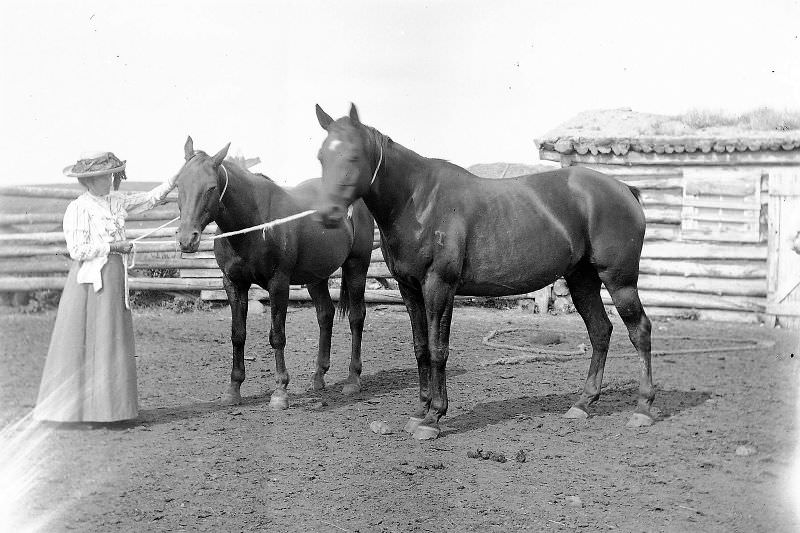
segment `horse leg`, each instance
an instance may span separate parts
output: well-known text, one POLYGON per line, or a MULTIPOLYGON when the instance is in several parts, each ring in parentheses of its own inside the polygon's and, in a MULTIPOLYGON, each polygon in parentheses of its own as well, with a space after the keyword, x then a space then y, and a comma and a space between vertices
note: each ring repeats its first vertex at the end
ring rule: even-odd
POLYGON ((271 327, 269 337, 269 341, 274 351, 276 366, 276 388, 271 397, 269 405, 272 410, 283 410, 288 408, 288 386, 290 377, 285 365, 284 350, 286 344, 285 329, 285 321, 287 310, 289 294, 289 277, 276 273, 270 281, 268 289, 270 297, 271 317, 271 327))
POLYGON ((655 397, 655 391, 652 381, 651 354, 651 323, 645 313, 640 301, 636 284, 620 285, 614 284, 612 280, 604 280, 605 284, 622 319, 629 333, 629 337, 638 354, 640 365, 640 374, 637 407, 627 424, 630 427, 648 426, 653 424, 654 420, 651 414, 650 409, 655 397))
POLYGON ((585 263, 582 268, 578 269, 565 278, 567 282, 574 305, 585 323, 592 347, 592 354, 590 366, 584 389, 580 397, 567 412, 563 417, 572 419, 588 417, 589 406, 595 403, 600 398, 604 368, 608 351, 613 327, 604 308, 600 294, 601 281, 594 267, 585 263))
POLYGON ((341 392, 346 395, 358 394, 361 390, 361 382, 360 377, 362 370, 361 352, 363 331, 366 314, 365 298, 366 276, 369 265, 369 260, 348 259, 344 264, 342 268, 344 282, 342 287, 347 290, 349 302, 348 317, 351 333, 351 355, 348 378, 341 392))
POLYGON ((233 352, 231 378, 230 384, 220 401, 222 405, 237 405, 241 403, 240 387, 245 378, 244 350, 246 338, 246 324, 248 308, 248 293, 250 284, 234 284, 227 276, 223 274, 223 285, 227 294, 232 316, 231 329, 231 340, 233 352))
POLYGON ((428 328, 425 313, 425 306, 421 291, 414 287, 398 280, 399 289, 411 321, 414 350, 418 365, 419 385, 419 405, 408 421, 404 428, 406 432, 413 434, 423 420, 429 409, 431 400, 430 395, 430 368, 431 362, 428 338, 428 328))
POLYGON ((319 328, 319 341, 318 352, 316 360, 316 368, 311 380, 313 390, 321 390, 325 388, 325 384, 324 377, 330 366, 330 355, 332 331, 335 311, 328 288, 328 279, 309 285, 307 288, 315 307, 319 328))
POLYGON ((430 406, 423 420, 413 434, 414 438, 421 440, 434 439, 440 434, 439 419, 447 413, 448 401, 446 383, 446 365, 449 353, 449 337, 455 291, 455 285, 444 282, 438 274, 429 274, 424 282, 423 291, 426 319, 428 327, 428 341, 430 349, 430 370, 429 374, 430 388, 430 406))

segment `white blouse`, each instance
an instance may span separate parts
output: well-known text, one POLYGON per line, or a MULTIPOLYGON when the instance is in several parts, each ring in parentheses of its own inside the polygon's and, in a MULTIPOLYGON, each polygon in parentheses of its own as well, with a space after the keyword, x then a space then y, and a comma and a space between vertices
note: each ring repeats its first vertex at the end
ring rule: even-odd
POLYGON ((166 181, 148 192, 132 193, 123 193, 113 190, 108 196, 96 196, 87 191, 69 204, 64 215, 63 227, 67 248, 71 258, 80 262, 77 278, 77 283, 92 283, 95 291, 102 289, 101 269, 106 264, 111 242, 125 240, 125 219, 130 214, 146 211, 162 203, 173 187, 166 181))

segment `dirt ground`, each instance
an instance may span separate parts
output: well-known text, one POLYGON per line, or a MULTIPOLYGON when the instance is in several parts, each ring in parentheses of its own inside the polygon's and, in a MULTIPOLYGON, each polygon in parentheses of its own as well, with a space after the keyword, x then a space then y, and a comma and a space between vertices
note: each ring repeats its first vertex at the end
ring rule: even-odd
MULTIPOLYGON (((799 362, 798 333, 748 325, 654 320, 654 349, 728 345, 732 339, 754 339, 765 343, 745 351, 654 357, 659 421, 650 428, 629 429, 624 425, 634 406, 638 364, 617 317, 603 395, 588 421, 562 418, 582 387, 588 368, 588 354, 563 362, 532 362, 510 366, 480 364, 519 352, 489 348, 481 342, 489 330, 521 325, 534 329, 494 339, 518 345, 542 332, 562 332, 566 349, 588 342, 578 316, 536 316, 526 311, 460 307, 454 313, 448 387, 451 406, 438 441, 417 442, 401 431, 418 393, 408 316, 402 306, 371 306, 364 338, 363 392, 356 397, 342 397, 339 388, 347 373, 349 330, 345 322, 336 323, 327 391, 309 391, 318 330, 311 307, 292 307, 287 319, 287 365, 292 376, 290 410, 275 413, 267 408, 274 382, 274 364, 267 341, 268 313, 249 316, 248 361, 242 406, 224 407, 213 402, 227 386, 230 370, 229 309, 180 313, 164 309, 135 311, 141 414, 137 422, 118 426, 37 428, 44 439, 23 470, 33 482, 16 511, 23 519, 48 518, 44 531, 483 531, 798 531, 797 485, 788 485, 796 450, 799 362), (478 448, 506 456, 506 463, 467 457, 478 448), (395 433, 380 436, 369 430, 370 422, 385 420, 395 433), (670 336, 688 336, 686 340, 664 340, 670 336)), ((28 315, 1 308, 0 422, 7 425, 33 408, 55 311, 28 315)), ((24 424, 10 433, 25 436, 32 426, 24 424)))

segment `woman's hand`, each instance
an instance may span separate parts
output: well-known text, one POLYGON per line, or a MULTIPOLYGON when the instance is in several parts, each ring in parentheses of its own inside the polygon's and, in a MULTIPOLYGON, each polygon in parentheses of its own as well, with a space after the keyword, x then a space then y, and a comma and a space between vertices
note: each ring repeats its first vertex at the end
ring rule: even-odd
POLYGON ((126 240, 121 241, 117 241, 110 243, 110 252, 117 253, 128 253, 132 250, 133 246, 133 242, 126 240))

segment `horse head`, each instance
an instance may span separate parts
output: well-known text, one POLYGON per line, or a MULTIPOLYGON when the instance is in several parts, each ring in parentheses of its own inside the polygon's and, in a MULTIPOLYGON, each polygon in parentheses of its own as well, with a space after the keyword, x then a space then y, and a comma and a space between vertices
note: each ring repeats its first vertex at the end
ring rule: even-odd
POLYGON ((317 154, 322 168, 322 195, 317 211, 316 218, 327 227, 335 227, 341 223, 349 205, 369 191, 375 165, 373 150, 374 144, 370 142, 370 130, 360 122, 355 105, 351 104, 350 115, 334 121, 318 104, 315 109, 320 126, 329 133, 317 154))
POLYGON ((209 156, 204 152, 194 150, 192 137, 188 137, 184 147, 185 155, 185 162, 178 176, 178 204, 180 212, 180 222, 178 236, 182 252, 192 253, 198 249, 203 229, 216 217, 220 207, 221 198, 227 182, 226 171, 222 165, 228 151, 230 142, 214 156, 209 156))

